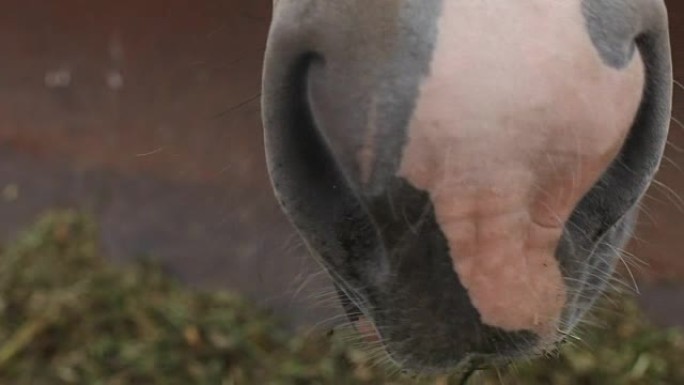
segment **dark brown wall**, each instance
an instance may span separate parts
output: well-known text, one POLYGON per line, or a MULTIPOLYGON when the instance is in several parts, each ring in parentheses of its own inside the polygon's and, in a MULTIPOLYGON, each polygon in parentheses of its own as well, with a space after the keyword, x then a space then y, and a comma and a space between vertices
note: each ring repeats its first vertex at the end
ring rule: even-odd
POLYGON ((262 54, 269 15, 270 0, 188 0, 56 1, 31 0, 0 6, 0 47, 2 51, 0 78, 0 115, 4 124, 0 130, 0 140, 16 149, 47 157, 57 155, 89 167, 104 167, 127 173, 152 174, 167 178, 189 181, 213 181, 221 171, 223 176, 249 178, 251 169, 262 167, 261 158, 249 155, 259 147, 258 101, 251 99, 258 93, 262 54), (45 78, 56 71, 68 71, 72 78, 69 88, 46 88, 45 78), (123 85, 118 91, 107 86, 107 77, 118 72, 123 77, 123 85), (249 100, 253 103, 229 112, 230 107, 249 100), (154 156, 135 156, 156 151, 154 156))
MULTIPOLYGON (((130 0, 108 1, 84 0, 3 1, 0 7, 0 193, 0 237, 6 238, 49 206, 76 206, 92 210, 102 223, 104 247, 118 260, 151 253, 167 261, 172 271, 191 282, 205 286, 238 288, 304 320, 314 312, 305 312, 306 294, 326 286, 309 277, 316 269, 273 201, 263 162, 258 99, 262 55, 272 0, 130 0)), ((658 181, 667 187, 654 186, 647 200, 647 209, 632 252, 652 265, 637 272, 645 280, 684 279, 684 215, 679 196, 684 190, 684 178, 676 165, 684 166, 684 127, 673 126, 667 158, 658 181)), ((684 36, 684 1, 673 0, 670 5, 676 78, 684 79, 684 36)), ((675 115, 684 121, 684 88, 677 89, 675 115)))
POLYGON ((119 261, 149 254, 164 259, 171 270, 185 280, 201 286, 237 288, 305 321, 309 314, 299 306, 308 300, 304 294, 315 286, 308 278, 316 268, 275 203, 265 172, 258 94, 263 53, 272 0, 123 0, 115 1, 65 0, 57 1, 29 0, 4 2, 0 6, 0 191, 0 236, 5 239, 49 207, 79 207, 92 211, 99 218, 106 252, 119 261))

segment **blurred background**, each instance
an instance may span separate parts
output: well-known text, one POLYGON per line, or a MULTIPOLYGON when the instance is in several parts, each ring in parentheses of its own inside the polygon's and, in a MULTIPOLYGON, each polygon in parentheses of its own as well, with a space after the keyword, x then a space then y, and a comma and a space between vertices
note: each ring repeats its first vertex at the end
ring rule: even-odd
MULTIPOLYGON (((267 178, 263 156, 259 98, 261 63, 272 0, 128 0, 106 1, 80 0, 3 0, 0 6, 0 243, 11 239, 49 208, 75 208, 90 213, 98 223, 103 253, 116 263, 150 257, 159 261, 167 271, 193 287, 236 290, 299 325, 310 326, 336 312, 311 296, 327 288, 327 283, 275 203, 267 178)), ((649 192, 636 238, 628 251, 646 264, 631 268, 640 289, 642 306, 653 321, 663 325, 684 325, 684 173, 684 126, 674 120, 666 157, 656 185, 649 192)), ((676 79, 684 78, 684 1, 670 0, 669 4, 676 79)), ((684 88, 680 84, 675 91, 674 117, 684 122, 684 88)))

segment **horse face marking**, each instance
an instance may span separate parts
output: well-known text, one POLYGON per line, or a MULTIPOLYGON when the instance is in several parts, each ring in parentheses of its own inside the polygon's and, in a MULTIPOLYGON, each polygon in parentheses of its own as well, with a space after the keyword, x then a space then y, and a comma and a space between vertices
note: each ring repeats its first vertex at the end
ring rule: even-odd
POLYGON ((423 371, 452 369, 475 357, 491 361, 545 350, 570 331, 603 289, 601 281, 612 273, 616 252, 629 238, 638 203, 660 163, 668 126, 671 92, 671 73, 665 11, 660 0, 618 1, 602 0, 490 2, 424 0, 330 1, 278 0, 266 55, 263 101, 267 157, 275 191, 289 217, 334 278, 352 320, 362 319, 365 330, 371 320, 390 356, 405 367, 423 371))
POLYGON ((534 3, 499 3, 485 7, 474 2, 446 2, 439 25, 441 31, 433 56, 430 74, 424 78, 398 173, 418 188, 429 192, 439 224, 447 239, 455 273, 466 288, 484 323, 507 331, 531 330, 543 337, 555 338, 567 294, 559 265, 554 256, 564 225, 579 201, 598 180, 622 147, 639 105, 643 88, 643 65, 638 54, 622 72, 605 66, 584 32, 583 16, 575 3, 565 2, 549 7, 534 3), (491 25, 487 38, 472 34, 477 25, 491 25), (527 39, 540 26, 548 34, 527 39), (568 76, 574 72, 582 76, 575 79, 568 76), (506 57, 505 65, 500 64, 499 57, 506 57), (510 15, 501 21, 497 15, 510 15))

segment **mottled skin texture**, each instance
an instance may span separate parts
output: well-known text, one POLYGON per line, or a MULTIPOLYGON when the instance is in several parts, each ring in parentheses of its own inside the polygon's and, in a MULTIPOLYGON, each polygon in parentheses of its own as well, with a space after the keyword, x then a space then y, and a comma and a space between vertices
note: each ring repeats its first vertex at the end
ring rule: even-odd
POLYGON ((277 0, 265 60, 263 103, 266 150, 270 173, 278 200, 318 260, 325 266, 335 282, 350 319, 383 343, 391 358, 405 368, 422 372, 451 370, 478 362, 493 362, 549 350, 572 330, 600 293, 616 262, 619 250, 629 238, 641 198, 659 166, 666 140, 671 103, 671 67, 665 7, 661 0, 598 0, 479 2, 461 0, 277 0))

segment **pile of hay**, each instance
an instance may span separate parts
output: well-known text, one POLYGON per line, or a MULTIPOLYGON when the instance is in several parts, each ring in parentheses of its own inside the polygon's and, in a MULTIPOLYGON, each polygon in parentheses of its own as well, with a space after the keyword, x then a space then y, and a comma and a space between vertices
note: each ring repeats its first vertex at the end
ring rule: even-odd
MULTIPOLYGON (((237 296, 227 293, 204 293, 189 290, 163 274, 159 268, 149 264, 121 268, 108 265, 99 254, 95 225, 85 217, 69 211, 48 214, 12 244, 0 249, 0 384, 89 384, 163 384, 206 385, 273 384, 457 384, 456 378, 406 378, 371 360, 369 353, 338 338, 290 336, 275 320, 237 296)), ((589 330, 585 337, 586 343, 563 349, 558 358, 537 361, 504 371, 479 374, 473 378, 472 384, 542 384, 635 385, 684 384, 684 333, 655 329, 645 322, 632 302, 624 300, 597 316, 608 324, 605 328, 589 330)))

